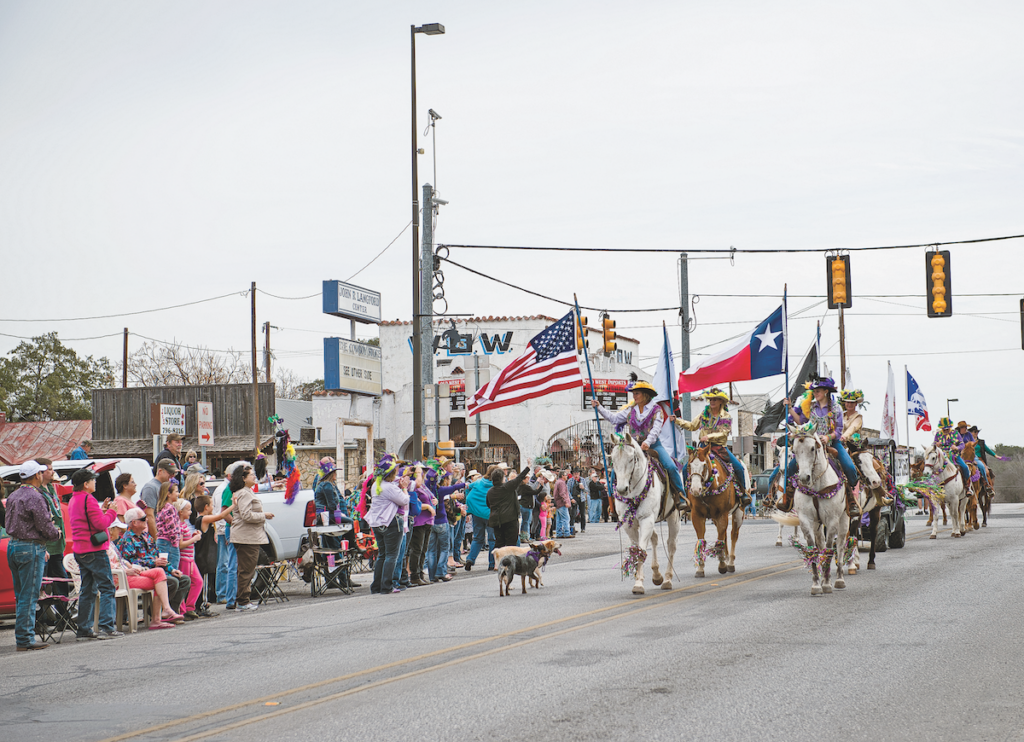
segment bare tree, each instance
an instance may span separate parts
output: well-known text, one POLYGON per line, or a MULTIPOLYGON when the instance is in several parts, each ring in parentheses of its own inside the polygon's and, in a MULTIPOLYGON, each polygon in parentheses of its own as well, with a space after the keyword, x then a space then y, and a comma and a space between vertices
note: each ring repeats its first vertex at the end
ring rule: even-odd
MULTIPOLYGON (((145 343, 128 358, 128 381, 133 386, 184 386, 252 382, 247 352, 230 350, 226 352, 213 351, 204 347, 188 346, 176 342, 168 344, 145 343)), ((122 374, 119 363, 116 376, 122 374)))
POLYGON ((275 385, 275 393, 277 397, 284 399, 293 399, 298 400, 302 398, 303 385, 307 382, 290 369, 278 366, 273 371, 273 378, 275 385))

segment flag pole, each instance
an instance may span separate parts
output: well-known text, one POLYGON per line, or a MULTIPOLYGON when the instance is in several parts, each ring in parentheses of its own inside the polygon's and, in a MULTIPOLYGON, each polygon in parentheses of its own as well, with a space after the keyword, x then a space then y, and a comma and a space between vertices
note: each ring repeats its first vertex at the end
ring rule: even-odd
POLYGON ((909 424, 909 375, 907 366, 905 365, 904 369, 905 395, 906 428, 907 434, 907 439, 906 444, 909 456, 910 445, 909 424))
MULTIPOLYGON (((575 292, 574 295, 574 307, 577 329, 582 340, 583 352, 586 364, 592 395, 592 399, 596 399, 596 392, 587 350, 587 340, 581 319, 581 312, 575 292)), ((610 494, 611 480, 611 473, 608 468, 606 455, 603 443, 603 436, 601 431, 600 416, 596 408, 593 408, 597 425, 597 429, 604 467, 606 483, 610 494)))
MULTIPOLYGON (((672 378, 670 353, 666 352, 666 378, 670 386, 668 391, 671 391, 672 378)), ((671 428, 672 435, 673 453, 673 458, 678 460, 679 456, 677 442, 677 438, 674 427, 671 428)), ((663 347, 668 351, 667 325, 663 319, 663 347)), ((668 397, 669 413, 668 418, 673 414, 672 403, 673 399, 670 393, 668 397)), ((669 420, 665 421, 671 425, 673 425, 669 420)))
MULTIPOLYGON (((783 341, 784 349, 783 358, 785 378, 784 387, 784 393, 788 396, 790 392, 789 376, 788 335, 788 284, 784 284, 783 307, 783 341)), ((786 491, 789 457, 789 441, 788 437, 789 427, 789 406, 785 406, 783 422, 784 426, 785 457, 784 462, 785 466, 782 470, 782 493, 786 491)), ((793 399, 789 399, 790 407, 793 403, 793 399)), ((820 363, 820 351, 817 359, 820 363)), ((819 324, 819 338, 820 336, 820 322, 819 324)))

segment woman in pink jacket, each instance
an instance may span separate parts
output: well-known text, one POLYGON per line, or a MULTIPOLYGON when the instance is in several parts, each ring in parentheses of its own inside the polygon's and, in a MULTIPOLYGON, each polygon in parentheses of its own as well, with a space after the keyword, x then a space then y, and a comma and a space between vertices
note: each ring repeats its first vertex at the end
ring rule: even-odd
POLYGON ((96 474, 90 469, 82 469, 72 475, 73 491, 69 505, 69 511, 73 541, 73 550, 81 575, 77 636, 78 640, 118 638, 124 635, 115 630, 115 589, 109 561, 106 551, 109 538, 107 529, 116 519, 116 511, 112 508, 110 498, 106 499, 101 506, 94 497, 96 474), (95 600, 99 591, 99 633, 92 632, 95 600))

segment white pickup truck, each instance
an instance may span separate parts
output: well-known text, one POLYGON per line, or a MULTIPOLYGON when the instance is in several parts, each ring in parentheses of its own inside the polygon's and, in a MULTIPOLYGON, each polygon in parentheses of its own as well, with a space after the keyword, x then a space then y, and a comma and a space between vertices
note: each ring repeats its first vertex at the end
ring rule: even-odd
MULTIPOLYGON (((314 499, 314 491, 308 489, 300 490, 291 504, 285 503, 285 489, 258 493, 263 506, 263 510, 274 514, 274 518, 265 522, 265 528, 270 542, 263 547, 271 561, 297 558, 300 554, 300 545, 308 533, 304 523, 308 503, 314 499)), ((209 492, 214 493, 214 503, 221 502, 222 493, 227 484, 223 479, 206 483, 209 492)))

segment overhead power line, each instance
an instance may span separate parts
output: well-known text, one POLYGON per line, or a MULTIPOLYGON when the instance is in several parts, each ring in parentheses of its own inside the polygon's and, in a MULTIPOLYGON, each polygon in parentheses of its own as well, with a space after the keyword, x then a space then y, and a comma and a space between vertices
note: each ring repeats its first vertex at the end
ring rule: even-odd
POLYGON ((463 244, 445 244, 438 246, 452 249, 518 250, 525 251, 581 252, 648 253, 654 253, 721 254, 727 255, 746 254, 786 254, 877 251, 922 248, 1001 241, 1024 238, 1024 234, 962 240, 879 246, 810 248, 766 248, 762 249, 750 248, 634 248, 582 247, 522 246, 506 246, 463 244))
POLYGON ((214 301, 233 296, 248 294, 248 290, 240 292, 233 292, 218 296, 175 305, 123 313, 97 316, 38 319, 10 318, 0 318, 0 322, 64 322, 106 319, 125 317, 158 312, 187 307, 214 301))

